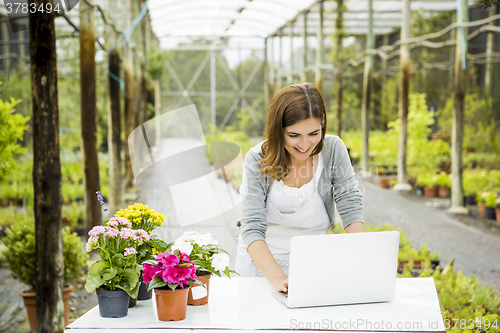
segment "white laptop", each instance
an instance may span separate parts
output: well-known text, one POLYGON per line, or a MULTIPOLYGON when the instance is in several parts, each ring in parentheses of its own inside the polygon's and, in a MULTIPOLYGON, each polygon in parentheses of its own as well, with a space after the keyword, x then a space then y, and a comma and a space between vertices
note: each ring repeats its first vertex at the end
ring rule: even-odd
POLYGON ((321 235, 315 236, 297 236, 291 238, 288 287, 288 293, 278 292, 272 292, 274 296, 288 308, 366 303, 390 301, 394 298, 398 258, 399 242, 400 235, 398 231, 384 231, 378 232, 321 235))

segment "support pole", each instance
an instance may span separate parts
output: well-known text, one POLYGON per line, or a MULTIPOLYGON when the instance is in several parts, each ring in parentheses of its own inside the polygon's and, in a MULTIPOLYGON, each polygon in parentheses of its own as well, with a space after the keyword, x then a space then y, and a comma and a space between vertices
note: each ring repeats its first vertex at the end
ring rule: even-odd
MULTIPOLYGON (((463 189, 462 178, 463 168, 462 161, 463 139, 463 122, 465 91, 466 63, 466 57, 468 50, 468 42, 467 38, 468 32, 468 28, 464 27, 457 27, 457 39, 455 61, 454 102, 452 129, 452 155, 451 164, 452 178, 451 201, 451 206, 448 212, 459 214, 468 214, 468 209, 464 207, 463 200, 463 189)), ((457 23, 465 23, 469 21, 468 12, 468 5, 467 0, 460 0, 460 4, 457 9, 457 23)))
POLYGON ((278 62, 277 75, 276 82, 277 92, 279 92, 282 88, 282 81, 283 83, 282 76, 282 56, 283 52, 282 48, 283 44, 282 41, 283 39, 282 32, 280 29, 279 34, 279 55, 278 62))
POLYGON ((217 129, 216 116, 216 57, 215 52, 213 49, 211 52, 211 56, 210 79, 211 95, 210 93, 211 115, 211 122, 215 131, 217 129))
MULTIPOLYGON (((3 23, 2 26, 2 38, 4 42, 5 40, 5 44, 2 45, 2 52, 5 57, 3 59, 4 68, 3 68, 8 74, 10 71, 10 66, 11 62, 10 53, 10 43, 9 45, 10 38, 8 28, 9 30, 9 23, 3 23)), ((23 45, 21 44, 18 46, 20 47, 23 45)))
POLYGON ((294 25, 294 21, 293 20, 290 24, 290 71, 287 82, 287 85, 292 85, 294 81, 293 77, 294 63, 294 54, 293 45, 294 33, 293 29, 294 25))
MULTIPOLYGON (((121 208, 122 177, 121 172, 121 133, 122 129, 121 124, 121 96, 120 83, 108 74, 108 87, 109 101, 108 124, 109 180, 108 189, 109 187, 109 211, 114 212, 121 208)), ((108 55, 109 71, 114 75, 120 79, 121 73, 122 62, 120 53, 120 49, 116 48, 108 55)), ((109 50, 110 46, 116 41, 118 37, 114 30, 105 24, 105 39, 109 50)), ((111 0, 106 3, 106 9, 112 13, 110 10, 116 8, 117 0, 111 0)), ((109 19, 113 19, 112 14, 109 19)), ((117 23, 114 19, 113 23, 117 23)))
MULTIPOLYGON (((61 222, 61 173, 59 123, 57 78, 56 36, 55 29, 55 11, 36 12, 28 11, 29 27, 30 59, 33 124, 33 175, 36 258, 35 262, 37 331, 41 333, 62 333, 64 329, 64 312, 63 299, 64 267, 61 222)), ((47 8, 47 4, 52 4, 52 0, 30 0, 27 5, 33 5, 37 8, 47 8)))
POLYGON ((80 59, 80 84, 81 108, 80 112, 81 124, 81 143, 83 155, 82 159, 84 174, 84 182, 85 226, 88 233, 93 226, 101 225, 101 208, 99 203, 96 199, 96 192, 100 190, 99 170, 97 149, 98 145, 97 138, 97 120, 96 97, 96 74, 95 51, 95 37, 93 4, 93 0, 90 0, 81 2, 79 9, 80 27, 79 25, 80 59))
POLYGON ((274 98, 275 92, 275 83, 274 62, 274 45, 273 40, 274 42, 274 36, 270 36, 269 43, 270 56, 268 61, 269 67, 269 85, 270 95, 271 99, 274 98))
POLYGON ((161 143, 161 128, 160 115, 162 114, 162 110, 161 99, 162 99, 161 84, 160 80, 155 80, 154 82, 153 80, 154 88, 154 93, 155 115, 155 145, 158 149, 159 148, 161 143))
POLYGON ((303 40, 302 57, 302 64, 301 81, 302 83, 307 82, 307 74, 306 70, 307 66, 307 12, 303 12, 303 25, 302 36, 303 40))
MULTIPOLYGON (((494 70, 493 72, 494 65, 491 61, 494 45, 494 32, 490 31, 487 34, 486 57, 485 77, 484 82, 484 87, 485 97, 489 97, 491 94, 491 90, 493 78, 494 70)), ((489 16, 491 17, 495 15, 495 5, 489 9, 489 16)), ((495 21, 491 21, 489 24, 493 26, 495 21)))
POLYGON ((399 109, 400 129, 399 136, 398 159, 398 171, 397 178, 398 182, 394 188, 397 191, 410 191, 411 187, 407 182, 407 124, 409 101, 409 74, 411 62, 410 56, 409 45, 404 43, 404 42, 410 38, 411 11, 410 6, 410 0, 403 0, 401 28, 401 39, 402 43, 400 49, 400 76, 399 99, 399 109))
MULTIPOLYGON (((108 132, 109 166, 109 200, 110 210, 113 212, 117 211, 121 206, 122 201, 121 198, 122 187, 121 164, 121 92, 119 82, 108 75, 108 83, 110 107, 108 118, 108 132)), ((121 62, 119 50, 115 48, 109 55, 109 70, 118 77, 120 77, 121 66, 121 62)))
MULTIPOLYGON (((381 93, 380 91, 382 103, 385 103, 386 99, 386 95, 384 93, 384 88, 387 81, 387 60, 388 59, 382 58, 381 63, 382 73, 380 78, 381 86, 381 93)), ((381 104, 381 128, 383 131, 387 131, 388 119, 389 119, 387 113, 383 113, 384 107, 383 109, 381 104)), ((388 44, 388 35, 386 34, 382 36, 383 40, 383 46, 387 46, 388 44)), ((384 109, 387 110, 387 108, 384 109)))
MULTIPOLYGON (((130 157, 130 150, 134 149, 133 142, 129 142, 129 136, 135 127, 135 111, 137 110, 135 104, 137 87, 135 80, 134 51, 128 42, 124 48, 124 81, 125 88, 124 99, 124 110, 125 138, 124 136, 125 164, 125 191, 132 191, 134 179, 130 157)), ((127 0, 122 3, 127 13, 126 25, 127 27, 134 17, 135 19, 136 10, 135 12, 136 2, 131 0, 127 0)))
MULTIPOLYGON (((363 81, 362 117, 361 121, 362 141, 362 147, 361 166, 365 175, 369 175, 369 134, 370 126, 369 122, 371 103, 372 77, 373 65, 373 54, 367 54, 365 63, 363 81)), ((369 50, 373 50, 375 44, 373 30, 373 0, 368 0, 368 7, 369 19, 366 49, 369 50)))
POLYGON ((344 0, 337 0, 337 5, 335 27, 335 57, 337 73, 336 76, 336 121, 337 135, 341 138, 342 126, 342 116, 343 94, 343 74, 342 70, 343 56, 343 51, 344 25, 343 14, 345 10, 344 0))
POLYGON ((264 89, 264 110, 266 115, 267 113, 267 107, 269 104, 270 99, 270 95, 272 95, 271 90, 269 77, 268 48, 268 38, 264 38, 264 61, 263 65, 264 89))
POLYGON ((323 0, 320 0, 318 4, 319 8, 319 21, 317 33, 318 48, 316 54, 315 85, 321 93, 322 89, 322 84, 323 82, 321 64, 322 66, 323 48, 323 44, 324 40, 323 35, 323 8, 324 8, 323 4, 323 0))

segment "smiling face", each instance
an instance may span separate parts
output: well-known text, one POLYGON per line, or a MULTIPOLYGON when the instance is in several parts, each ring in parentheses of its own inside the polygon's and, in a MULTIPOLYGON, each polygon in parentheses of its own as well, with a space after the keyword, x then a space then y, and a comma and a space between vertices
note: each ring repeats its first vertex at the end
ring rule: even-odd
POLYGON ((322 136, 321 130, 322 126, 320 121, 315 118, 309 118, 309 119, 301 121, 291 126, 285 127, 285 142, 284 147, 289 153, 292 161, 306 161, 310 156, 316 146, 321 140, 322 136))

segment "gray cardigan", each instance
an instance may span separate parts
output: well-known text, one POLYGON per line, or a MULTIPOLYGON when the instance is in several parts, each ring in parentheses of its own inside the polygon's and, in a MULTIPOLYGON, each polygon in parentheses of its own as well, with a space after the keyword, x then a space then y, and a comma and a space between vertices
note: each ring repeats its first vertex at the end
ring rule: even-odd
MULTIPOLYGON (((321 197, 330 220, 329 228, 335 224, 334 201, 341 217, 344 229, 353 222, 364 222, 363 215, 362 195, 359 189, 346 147, 342 140, 337 136, 326 134, 324 139, 323 154, 324 168, 318 184, 318 192, 321 197)), ((244 197, 242 204, 242 215, 237 223, 240 229, 243 240, 246 247, 256 240, 265 240, 267 226, 266 211, 266 202, 272 179, 258 170, 263 166, 257 162, 262 158, 260 157, 262 142, 249 150, 245 157, 244 162, 242 193, 244 197)))

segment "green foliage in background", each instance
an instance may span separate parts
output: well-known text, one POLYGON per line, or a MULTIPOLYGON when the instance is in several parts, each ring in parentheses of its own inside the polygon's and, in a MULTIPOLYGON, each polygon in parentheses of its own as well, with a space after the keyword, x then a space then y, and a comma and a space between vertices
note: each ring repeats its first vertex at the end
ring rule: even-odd
MULTIPOLYGON (((477 152, 487 152, 494 153, 498 156, 500 153, 500 137, 498 134, 498 123, 495 119, 493 107, 493 102, 491 98, 484 98, 476 93, 465 95, 464 118, 464 128, 463 145, 464 149, 477 152)), ((439 123, 442 133, 451 137, 453 108, 453 98, 448 98, 443 108, 439 110, 439 123)))
MULTIPOLYGON (((2 243, 6 246, 6 250, 2 252, 8 269, 10 270, 14 278, 30 286, 31 290, 35 290, 36 278, 36 246, 34 228, 34 224, 31 219, 30 223, 20 224, 15 225, 6 230, 6 236, 2 239, 2 243)), ((80 239, 75 233, 71 233, 69 227, 62 228, 63 253, 65 270, 64 273, 64 280, 68 283, 75 279, 80 278, 84 272, 89 255, 85 252, 83 244, 80 239)))
POLYGON ((156 48, 150 48, 147 53, 147 65, 146 63, 147 72, 151 80, 160 80, 164 74, 166 69, 165 63, 168 58, 166 53, 160 49, 155 47, 156 48))
MULTIPOLYGON (((425 94, 411 94, 407 126, 408 131, 407 146, 407 161, 408 171, 410 175, 416 175, 422 173, 436 173, 439 169, 439 165, 450 161, 450 149, 449 144, 441 140, 436 141, 427 139, 430 135, 431 131, 430 127, 434 122, 432 114, 427 107, 425 98, 425 94)), ((397 161, 400 120, 398 119, 388 124, 390 128, 387 132, 379 131, 371 131, 369 136, 370 160, 371 168, 383 167, 387 169, 396 169, 397 161)), ((347 147, 351 149, 351 155, 353 160, 357 160, 361 155, 361 133, 358 131, 351 131, 344 134, 342 138, 347 147)))
POLYGON ((29 120, 29 117, 25 117, 20 114, 16 113, 14 107, 22 101, 13 99, 15 98, 10 98, 10 102, 4 101, 0 99, 0 179, 7 177, 12 170, 16 168, 16 155, 23 154, 26 150, 17 142, 23 139, 24 132, 27 128, 26 122, 29 120))

